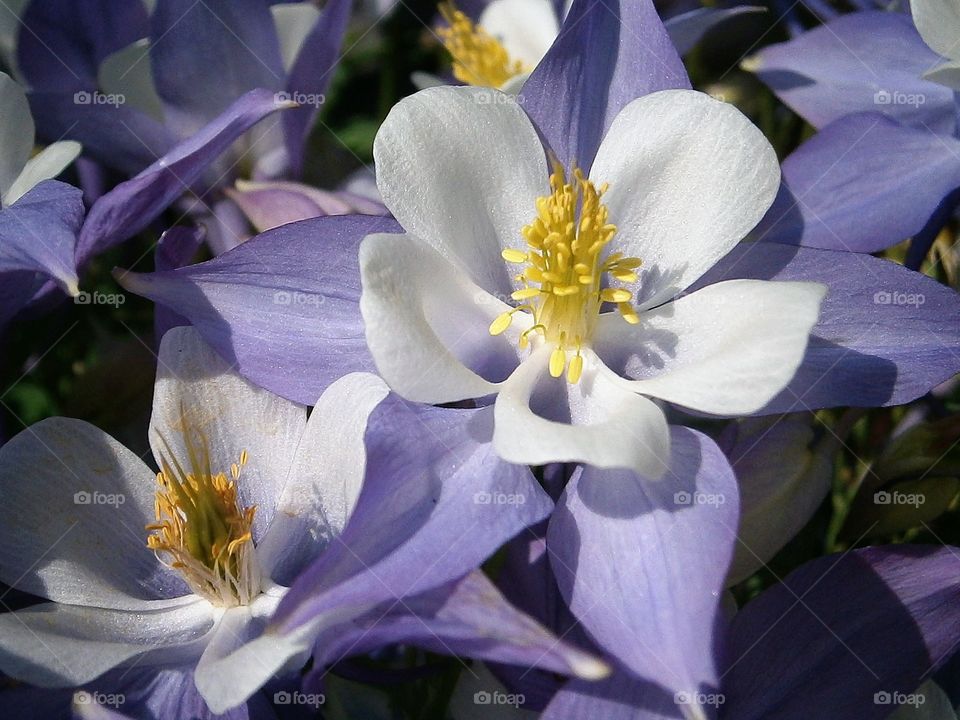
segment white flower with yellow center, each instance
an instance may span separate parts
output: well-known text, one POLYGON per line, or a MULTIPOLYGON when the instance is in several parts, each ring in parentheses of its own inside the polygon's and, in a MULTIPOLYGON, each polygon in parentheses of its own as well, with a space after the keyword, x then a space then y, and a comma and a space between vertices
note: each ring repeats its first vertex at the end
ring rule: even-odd
POLYGON ((258 688, 240 678, 209 671, 210 666, 260 633, 293 579, 343 530, 360 492, 365 466, 364 434, 369 413, 388 393, 376 376, 355 373, 329 386, 308 419, 306 408, 251 385, 234 372, 189 328, 176 328, 162 338, 149 439, 160 471, 156 476, 141 459, 95 427, 77 420, 54 418, 31 426, 0 449, 0 580, 52 601, 0 616, 0 671, 40 687, 74 687, 89 683, 113 668, 195 668, 196 687, 203 696, 215 696, 221 705, 239 704, 258 688))
POLYGON ((670 458, 667 420, 653 397, 710 415, 735 416, 757 412, 785 387, 800 364, 826 288, 820 284, 745 280, 719 282, 681 296, 752 229, 773 201, 779 182, 779 165, 771 145, 739 111, 698 92, 679 90, 658 92, 631 102, 613 121, 590 169, 550 167, 538 134, 521 108, 504 94, 490 101, 490 90, 466 87, 429 88, 398 103, 379 130, 374 147, 379 191, 407 235, 371 235, 361 244, 362 310, 368 344, 380 372, 392 389, 410 400, 437 404, 496 396, 494 446, 505 460, 528 464, 578 460, 602 467, 624 467, 657 478, 670 458))

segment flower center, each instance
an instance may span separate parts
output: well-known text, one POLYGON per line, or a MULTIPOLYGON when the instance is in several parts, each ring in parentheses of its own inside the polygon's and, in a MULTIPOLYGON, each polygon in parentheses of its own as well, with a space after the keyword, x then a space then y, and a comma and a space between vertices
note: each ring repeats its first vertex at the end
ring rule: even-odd
POLYGON ((249 604, 260 591, 260 577, 251 530, 256 507, 241 508, 238 504, 236 482, 248 458, 245 449, 230 470, 231 480, 222 472, 213 474, 206 437, 198 432, 199 441, 184 431, 189 463, 185 469, 177 460, 164 439, 165 451, 160 460, 162 469, 157 476, 159 487, 155 499, 156 522, 145 528, 154 532, 147 537, 147 546, 158 554, 163 553, 169 558, 168 566, 178 570, 193 590, 216 606, 231 607, 249 604))
POLYGON ((473 22, 470 18, 457 8, 452 1, 439 4, 439 10, 449 27, 439 29, 439 35, 453 62, 452 67, 453 73, 457 80, 469 85, 498 88, 515 76, 530 70, 523 62, 512 59, 507 51, 499 41, 473 22))
POLYGON ((515 278, 525 286, 512 294, 513 299, 525 303, 496 317, 489 329, 490 335, 499 335, 508 328, 515 313, 524 310, 533 313, 534 325, 520 335, 519 345, 522 349, 527 347, 530 333, 538 333, 554 346, 549 365, 551 376, 560 377, 566 368, 568 381, 574 385, 580 378, 583 367, 581 348, 590 342, 603 302, 616 303, 621 316, 633 325, 640 320, 631 302, 633 293, 623 288, 603 287, 608 276, 623 282, 633 283, 639 280, 634 270, 641 265, 641 259, 614 253, 604 256, 604 250, 618 229, 608 222, 608 209, 600 200, 608 187, 605 182, 599 189, 575 167, 572 180, 568 183, 562 167, 556 163, 550 179, 551 195, 540 197, 536 200, 537 217, 521 231, 530 250, 506 249, 501 254, 508 262, 525 265, 523 272, 515 278), (568 350, 575 353, 568 363, 568 350))

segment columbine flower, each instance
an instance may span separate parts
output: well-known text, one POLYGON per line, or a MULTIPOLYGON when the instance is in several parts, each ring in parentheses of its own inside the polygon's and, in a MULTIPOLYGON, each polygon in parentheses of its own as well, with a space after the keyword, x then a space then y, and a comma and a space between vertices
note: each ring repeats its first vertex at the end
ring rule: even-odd
MULTIPOLYGON (((149 438, 161 471, 155 476, 139 458, 97 429, 80 421, 56 417, 29 428, 0 450, 0 492, 3 498, 3 537, 0 573, 5 582, 53 601, 1 616, 0 667, 7 674, 44 687, 69 687, 87 683, 118 666, 197 668, 198 685, 204 666, 256 634, 295 576, 343 528, 357 498, 364 467, 361 451, 367 416, 387 393, 380 380, 370 375, 351 375, 330 388, 308 420, 305 408, 250 385, 228 369, 191 328, 177 328, 163 337, 149 438), (342 413, 347 397, 351 410, 342 413)), ((227 684, 241 701, 252 691, 227 678, 211 678, 206 686, 227 684)))
POLYGON ((660 476, 670 455, 667 421, 650 396, 718 416, 760 411, 787 383, 800 363, 826 288, 816 283, 726 281, 677 297, 737 244, 764 213, 776 192, 780 172, 774 152, 758 130, 734 108, 692 91, 664 91, 633 101, 615 118, 588 173, 556 166, 548 173, 542 145, 524 111, 504 96, 489 104, 473 88, 432 88, 401 102, 386 120, 375 141, 379 188, 386 204, 408 235, 370 235, 361 246, 362 310, 370 350, 385 381, 401 395, 420 402, 444 403, 496 394, 494 444, 503 458, 523 464, 579 460, 601 467, 627 467, 647 475, 660 476))

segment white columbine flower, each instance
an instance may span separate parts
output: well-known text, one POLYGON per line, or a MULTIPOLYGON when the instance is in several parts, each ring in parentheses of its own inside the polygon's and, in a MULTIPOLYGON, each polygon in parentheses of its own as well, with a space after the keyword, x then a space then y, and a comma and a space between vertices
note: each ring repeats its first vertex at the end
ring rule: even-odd
POLYGON ((656 478, 670 457, 667 419, 652 397, 712 415, 736 416, 758 411, 786 386, 802 360, 826 287, 811 283, 738 280, 717 283, 680 296, 752 229, 775 198, 780 176, 776 154, 761 133, 737 109, 695 91, 661 91, 633 101, 613 121, 589 171, 548 166, 543 147, 526 113, 505 95, 490 99, 490 90, 466 87, 427 88, 399 103, 384 122, 374 145, 379 191, 408 235, 371 235, 361 244, 362 310, 369 348, 385 381, 409 400, 437 404, 496 395, 494 446, 509 461, 533 465, 558 461, 582 461, 601 467, 626 467, 656 478))
POLYGON ((46 687, 72 687, 88 683, 114 667, 196 667, 196 684, 203 695, 213 688, 218 699, 234 693, 238 704, 257 689, 206 668, 259 633, 295 576, 342 530, 358 498, 365 466, 363 431, 370 411, 388 392, 378 377, 361 374, 349 375, 328 388, 307 420, 307 409, 253 386, 227 367, 191 327, 169 331, 162 341, 149 438, 160 472, 155 475, 140 458, 95 427, 77 420, 56 417, 28 428, 0 449, 0 579, 52 602, 0 615, 0 670, 13 677, 46 687))

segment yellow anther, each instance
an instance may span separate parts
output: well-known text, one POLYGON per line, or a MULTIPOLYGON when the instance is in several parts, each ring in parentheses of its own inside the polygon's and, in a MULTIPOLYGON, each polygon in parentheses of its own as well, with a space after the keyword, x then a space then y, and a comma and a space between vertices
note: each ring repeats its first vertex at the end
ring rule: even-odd
POLYGON ((551 376, 557 378, 562 376, 566 362, 566 354, 562 347, 558 345, 554 349, 551 354, 549 362, 549 369, 551 376))
POLYGON ((470 85, 499 88, 516 76, 532 70, 521 61, 512 59, 507 51, 500 42, 481 27, 474 24, 470 18, 457 8, 452 1, 439 4, 439 10, 448 26, 437 31, 452 60, 453 75, 461 82, 470 85))
POLYGON ((501 254, 504 260, 513 263, 523 263, 528 261, 528 253, 515 249, 504 249, 501 254))
POLYGON ((567 379, 570 384, 576 384, 579 380, 582 374, 583 366, 583 358, 579 353, 573 357, 570 362, 567 371, 567 379))
POLYGON ((509 311, 498 315, 490 325, 489 330, 490 335, 496 336, 501 334, 511 325, 513 312, 509 311))
MULTIPOLYGON (((607 187, 605 183, 598 188, 575 167, 569 182, 562 167, 556 164, 549 179, 551 194, 537 198, 535 203, 536 217, 520 231, 532 251, 505 250, 502 257, 510 262, 519 262, 522 255, 528 264, 519 278, 526 285, 512 294, 513 299, 528 301, 535 325, 520 335, 519 344, 523 350, 529 345, 529 335, 535 332, 554 345, 549 362, 551 375, 561 377, 566 367, 569 383, 579 382, 583 369, 582 344, 589 343, 603 302, 615 303, 626 322, 635 323, 640 319, 631 304, 632 292, 624 288, 603 287, 608 276, 623 282, 635 282, 637 277, 633 270, 641 265, 640 259, 612 253, 603 258, 604 250, 616 232, 616 226, 608 222, 608 209, 600 200, 607 187), (567 342, 577 354, 567 363, 567 342)), ((510 324, 497 318, 489 329, 492 334, 498 334, 510 324)))

